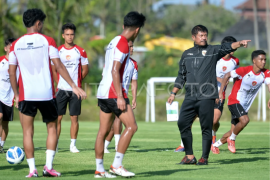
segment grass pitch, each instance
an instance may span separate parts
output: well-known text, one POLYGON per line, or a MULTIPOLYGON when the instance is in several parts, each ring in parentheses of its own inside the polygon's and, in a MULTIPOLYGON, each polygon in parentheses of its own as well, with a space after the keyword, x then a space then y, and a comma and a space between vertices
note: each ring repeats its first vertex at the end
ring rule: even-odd
MULTIPOLYGON (((257 179, 264 180, 269 179, 269 154, 269 123, 257 122, 251 122, 236 139, 236 154, 230 153, 226 144, 220 147, 220 155, 210 154, 208 166, 183 165, 176 165, 184 156, 184 152, 175 153, 174 150, 180 143, 180 137, 176 122, 162 122, 150 123, 138 122, 138 131, 135 135, 124 158, 123 164, 129 170, 136 173, 136 179, 175 179, 188 180, 192 179, 197 180, 226 179, 241 179, 245 180, 250 179, 257 179)), ((69 132, 70 122, 65 121, 62 125, 62 131, 59 143, 59 152, 55 155, 54 168, 58 171, 62 173, 61 179, 75 179, 80 180, 87 179, 94 179, 95 163, 94 144, 99 125, 99 122, 81 122, 78 139, 76 144, 81 153, 73 154, 69 152, 70 137, 69 132)), ((35 121, 35 132, 34 136, 36 165, 39 175, 42 175, 42 170, 45 163, 46 151, 45 145, 47 136, 45 124, 39 121, 35 121)), ((21 165, 9 165, 5 158, 5 154, 0 154, 0 179, 24 179, 29 170, 25 159, 21 165)), ((9 147, 16 146, 22 147, 22 130, 19 121, 10 122, 10 132, 4 148, 5 150, 9 147)), ((198 161, 201 156, 202 151, 200 126, 197 120, 192 127, 193 135, 193 143, 194 153, 198 161)), ((113 161, 115 153, 113 140, 109 147, 110 154, 105 154, 104 159, 104 167, 108 170, 113 161)), ((221 126, 217 134, 217 139, 230 129, 230 121, 221 122, 221 126)))

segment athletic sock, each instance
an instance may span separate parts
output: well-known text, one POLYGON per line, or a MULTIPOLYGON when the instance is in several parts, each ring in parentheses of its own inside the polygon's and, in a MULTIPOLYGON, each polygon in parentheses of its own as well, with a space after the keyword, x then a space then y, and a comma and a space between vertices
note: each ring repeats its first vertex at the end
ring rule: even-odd
POLYGON ((212 136, 212 143, 213 145, 216 141, 216 136, 212 136))
POLYGON ((237 135, 235 135, 232 131, 231 137, 230 135, 230 139, 235 141, 237 135))
POLYGON ((0 136, 0 138, 0 143, 2 140, 0 136))
POLYGON ((1 146, 4 147, 5 141, 1 141, 1 146))
POLYGON ((216 133, 213 129, 212 132, 212 136, 216 136, 216 133))
POLYGON ((71 139, 71 143, 70 146, 72 147, 76 145, 76 139, 71 139))
POLYGON ((46 158, 46 165, 49 170, 53 169, 52 168, 52 165, 55 154, 55 151, 47 149, 46 158))
POLYGON ((181 139, 181 146, 184 147, 183 141, 181 139))
POLYGON ((114 135, 115 141, 115 146, 117 147, 119 142, 120 136, 122 135, 118 134, 116 134, 114 135))
POLYGON ((110 143, 110 141, 105 140, 104 147, 106 150, 109 145, 110 143))
POLYGON ((224 144, 219 140, 217 142, 213 144, 213 146, 218 147, 224 144))
POLYGON ((27 159, 28 167, 29 165, 30 173, 32 173, 36 168, 35 163, 35 159, 33 158, 29 158, 31 159, 27 159))
POLYGON ((120 168, 118 167, 122 166, 122 162, 124 155, 124 154, 117 152, 116 152, 113 164, 112 166, 115 168, 120 168))
POLYGON ((103 159, 96 159, 96 171, 101 172, 105 172, 105 170, 103 164, 103 159))

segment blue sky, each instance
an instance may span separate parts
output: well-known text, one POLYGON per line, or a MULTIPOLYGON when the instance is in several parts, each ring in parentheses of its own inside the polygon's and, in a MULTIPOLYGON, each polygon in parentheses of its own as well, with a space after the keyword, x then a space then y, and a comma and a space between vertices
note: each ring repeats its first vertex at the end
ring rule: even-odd
MULTIPOLYGON (((169 3, 168 2, 177 4, 181 3, 182 4, 196 4, 198 2, 202 2, 202 0, 160 0, 162 1, 158 3, 162 3, 165 2, 169 3)), ((225 8, 229 10, 233 10, 233 6, 234 7, 246 1, 247 0, 225 0, 225 8)), ((216 5, 220 5, 221 1, 222 0, 210 0, 210 3, 216 5)))

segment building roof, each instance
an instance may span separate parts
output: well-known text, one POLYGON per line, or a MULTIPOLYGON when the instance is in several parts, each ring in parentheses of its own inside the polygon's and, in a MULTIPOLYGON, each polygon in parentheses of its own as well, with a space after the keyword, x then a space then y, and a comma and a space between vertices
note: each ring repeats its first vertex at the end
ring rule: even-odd
MULTIPOLYGON (((241 15, 241 17, 237 23, 227 29, 224 33, 218 34, 214 36, 213 41, 218 42, 219 42, 226 36, 230 36, 228 35, 235 37, 237 40, 250 39, 252 40, 250 44, 250 46, 255 46, 254 35, 254 23, 253 4, 253 0, 246 0, 245 2, 241 4, 234 8, 240 10, 241 12, 240 17, 241 15)), ((267 38, 265 22, 266 20, 266 13, 265 9, 266 5, 266 0, 257 0, 257 4, 258 10, 257 14, 258 16, 258 24, 259 40, 260 48, 263 49, 267 49, 267 38)))
MULTIPOLYGON (((232 36, 236 38, 238 40, 248 39, 252 40, 249 44, 249 46, 255 46, 254 34, 254 30, 253 25, 254 27, 254 21, 250 19, 242 18, 238 21, 238 22, 229 28, 223 33, 214 36, 213 41, 217 42, 221 42, 222 39, 227 36, 232 36)), ((265 23, 264 21, 259 19, 258 22, 259 40, 260 48, 263 49, 267 49, 266 30, 265 23)))
MULTIPOLYGON (((247 1, 235 7, 234 9, 242 10, 245 9, 253 9, 253 0, 247 0, 247 1)), ((257 6, 258 10, 265 10, 266 8, 266 0, 257 0, 257 6)))
MULTIPOLYGON (((249 19, 242 18, 235 24, 229 28, 223 33, 225 34, 254 34, 254 21, 249 19)), ((266 31, 265 22, 261 20, 258 20, 258 31, 261 33, 265 33, 266 31)))

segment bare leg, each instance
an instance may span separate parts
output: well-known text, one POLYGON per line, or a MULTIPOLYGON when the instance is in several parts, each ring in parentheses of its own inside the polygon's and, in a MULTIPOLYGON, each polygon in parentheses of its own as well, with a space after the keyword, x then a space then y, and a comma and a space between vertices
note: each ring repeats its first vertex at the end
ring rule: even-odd
POLYGON ((59 115, 61 116, 58 116, 57 129, 57 135, 58 139, 59 139, 61 132, 61 120, 62 122, 63 115, 59 115))
POLYGON ((133 112, 131 107, 128 103, 127 107, 127 111, 123 112, 119 117, 122 122, 125 126, 125 129, 121 136, 119 141, 118 148, 117 152, 124 154, 125 154, 126 151, 128 147, 133 136, 137 130, 137 126, 133 112))
POLYGON ((239 119, 239 123, 237 123, 233 131, 234 134, 237 135, 242 131, 249 122, 250 121, 248 115, 243 115, 245 116, 241 116, 239 119))
POLYGON ((23 130, 23 141, 24 149, 26 156, 27 159, 34 158, 34 146, 33 141, 34 129, 33 125, 34 117, 29 116, 24 114, 21 114, 21 119, 23 130))
MULTIPOLYGON (((48 133, 46 145, 47 146, 46 157, 46 164, 44 169, 45 169, 47 173, 49 169, 50 171, 53 167, 53 162, 56 150, 57 143, 58 141, 57 128, 57 124, 58 122, 56 118, 54 121, 46 123, 47 127, 47 133, 48 133)), ((56 176, 60 176, 61 174, 57 172, 54 173, 59 174, 56 176)))
POLYGON ((55 120, 55 121, 47 123, 46 122, 47 128, 47 133, 48 133, 46 145, 47 147, 47 149, 55 151, 56 150, 57 140, 57 120, 55 120))
POLYGON ((105 153, 109 153, 108 149, 107 149, 111 141, 114 136, 114 125, 112 125, 111 129, 105 140, 104 147, 105 148, 104 151, 105 153))
POLYGON ((214 109, 214 114, 213 127, 213 131, 216 132, 218 131, 220 125, 219 122, 220 118, 222 114, 220 110, 218 109, 214 109))
POLYGON ((111 129, 113 121, 112 117, 112 113, 104 113, 104 112, 100 110, 100 125, 96 140, 95 145, 95 151, 96 159, 103 159, 104 153, 104 142, 106 137, 111 129))
POLYGON ((8 124, 9 126, 9 121, 3 121, 2 124, 2 134, 1 138, 2 136, 2 141, 5 141, 7 136, 8 136, 9 129, 8 124))
POLYGON ((21 113, 21 114, 20 118, 23 130, 23 144, 26 157, 30 172, 30 173, 34 171, 36 169, 35 165, 34 154, 34 145, 33 141, 34 129, 34 124, 33 126, 34 121, 34 117, 29 116, 21 113))
POLYGON ((114 134, 121 134, 122 130, 122 124, 119 118, 117 117, 115 117, 114 124, 113 125, 114 129, 113 127, 114 131, 114 134))
POLYGON ((223 144, 227 143, 227 138, 230 137, 235 127, 235 125, 233 124, 231 124, 231 128, 230 131, 229 131, 223 135, 223 136, 220 140, 222 143, 223 144))
POLYGON ((122 123, 118 117, 115 117, 114 125, 112 126, 114 126, 114 130, 115 144, 115 149, 117 152, 118 146, 118 144, 121 136, 122 128, 122 123))
POLYGON ((71 139, 77 139, 78 131, 79 129, 78 116, 70 116, 71 118, 71 124, 70 133, 71 139))
POLYGON ((106 140, 110 142, 112 139, 114 135, 114 129, 112 127, 109 133, 106 138, 106 140))

